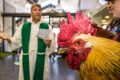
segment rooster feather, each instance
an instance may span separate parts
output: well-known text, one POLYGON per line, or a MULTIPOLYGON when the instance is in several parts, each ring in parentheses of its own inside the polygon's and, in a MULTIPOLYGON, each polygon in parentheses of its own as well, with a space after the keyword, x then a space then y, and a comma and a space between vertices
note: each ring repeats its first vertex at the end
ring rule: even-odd
POLYGON ((76 13, 76 15, 74 19, 68 12, 68 22, 67 22, 63 20, 60 26, 60 32, 58 35, 58 43, 59 47, 67 47, 68 51, 66 59, 67 64, 68 64, 71 69, 78 70, 80 74, 80 80, 120 80, 120 43, 113 40, 112 40, 105 38, 93 36, 94 35, 95 35, 97 30, 92 25, 92 23, 89 17, 87 17, 84 13, 80 12, 82 13, 76 13))

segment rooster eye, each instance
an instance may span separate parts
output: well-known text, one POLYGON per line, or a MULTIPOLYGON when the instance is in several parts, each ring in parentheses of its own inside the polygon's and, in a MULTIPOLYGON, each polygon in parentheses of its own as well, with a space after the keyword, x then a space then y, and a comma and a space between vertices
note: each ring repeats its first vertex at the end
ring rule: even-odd
POLYGON ((76 42, 77 47, 79 44, 80 46, 80 42, 76 42))

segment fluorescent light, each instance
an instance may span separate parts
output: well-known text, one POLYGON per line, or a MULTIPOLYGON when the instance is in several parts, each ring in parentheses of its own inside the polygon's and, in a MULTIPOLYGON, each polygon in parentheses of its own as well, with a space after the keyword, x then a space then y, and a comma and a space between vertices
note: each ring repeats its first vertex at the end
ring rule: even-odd
POLYGON ((14 0, 16 2, 21 0, 14 0))
POLYGON ((105 18, 109 18, 109 16, 105 16, 105 18))
POLYGON ((103 23, 107 20, 105 20, 103 18, 102 23, 103 23))
POLYGON ((105 29, 107 28, 107 25, 103 25, 102 28, 105 29))

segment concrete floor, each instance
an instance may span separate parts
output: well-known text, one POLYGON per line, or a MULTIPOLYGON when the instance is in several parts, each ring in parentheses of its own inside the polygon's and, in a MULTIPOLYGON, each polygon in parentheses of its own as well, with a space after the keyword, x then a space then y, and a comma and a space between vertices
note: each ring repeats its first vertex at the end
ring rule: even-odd
MULTIPOLYGON (((59 58, 55 58, 55 61, 54 62, 50 62, 51 66, 50 67, 51 72, 49 73, 51 73, 51 77, 50 80, 80 80, 79 75, 80 74, 76 71, 70 69, 67 65, 63 59, 59 58)), ((6 57, 8 58, 0 59, 0 80, 18 80, 19 66, 14 64, 15 61, 18 60, 18 56, 10 56, 6 57)))

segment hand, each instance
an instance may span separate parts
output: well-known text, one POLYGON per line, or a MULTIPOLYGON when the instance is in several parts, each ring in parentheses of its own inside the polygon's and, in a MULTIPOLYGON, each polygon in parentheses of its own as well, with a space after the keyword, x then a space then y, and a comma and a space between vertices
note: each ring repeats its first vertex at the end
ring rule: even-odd
POLYGON ((51 44, 51 40, 44 40, 45 43, 49 48, 51 44))
POLYGON ((0 38, 1 38, 5 40, 9 40, 10 38, 10 37, 7 33, 3 32, 0 33, 0 38))

